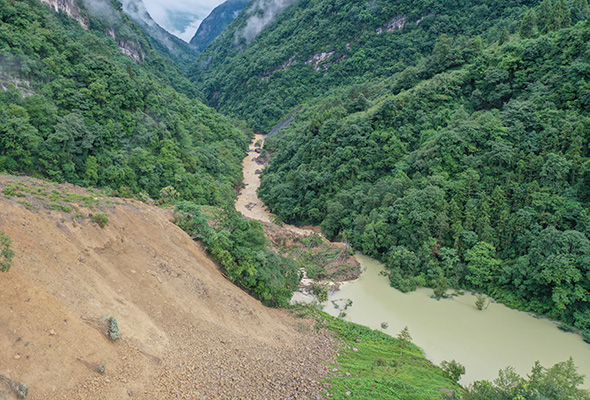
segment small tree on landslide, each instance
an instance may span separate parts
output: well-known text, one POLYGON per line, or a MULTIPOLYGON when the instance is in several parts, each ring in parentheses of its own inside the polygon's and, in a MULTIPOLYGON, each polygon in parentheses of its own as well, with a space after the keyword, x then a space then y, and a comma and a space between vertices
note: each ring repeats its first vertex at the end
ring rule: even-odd
POLYGON ((449 361, 441 361, 441 368, 448 374, 450 378, 457 382, 458 382, 461 376, 465 374, 465 367, 461 364, 454 360, 449 361))
POLYGON ((14 255, 14 251, 11 250, 11 238, 2 231, 0 231, 0 272, 7 272, 10 268, 12 264, 12 259, 14 255))
POLYGON ((397 337, 397 338, 399 342, 400 352, 400 357, 402 354, 403 349, 407 347, 411 344, 412 340, 412 338, 409 332, 409 330, 407 326, 405 326, 400 332, 397 337))

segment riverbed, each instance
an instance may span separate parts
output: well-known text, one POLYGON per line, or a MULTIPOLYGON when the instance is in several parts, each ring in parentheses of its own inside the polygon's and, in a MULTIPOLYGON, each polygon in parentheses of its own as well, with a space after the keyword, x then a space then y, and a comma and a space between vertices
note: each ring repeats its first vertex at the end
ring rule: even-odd
POLYGON ((356 255, 365 271, 357 281, 347 283, 338 291, 331 294, 324 310, 335 316, 339 314, 345 299, 350 299, 354 303, 346 311, 344 319, 384 331, 394 337, 407 325, 415 344, 424 349, 427 357, 436 364, 454 359, 465 366, 466 372, 461 381, 462 385, 478 380, 494 380, 499 370, 511 364, 522 377, 529 373, 536 359, 546 367, 573 357, 579 373, 586 375, 585 387, 590 387, 590 344, 585 343, 579 335, 558 330, 556 323, 544 318, 538 318, 493 302, 482 312, 475 307, 475 296, 470 294, 439 300, 431 298, 432 290, 423 288, 405 294, 389 286, 388 279, 378 273, 384 269, 380 263, 366 256, 356 255), (333 299, 340 305, 340 309, 334 308, 333 299), (381 327, 382 322, 388 324, 387 330, 381 327))

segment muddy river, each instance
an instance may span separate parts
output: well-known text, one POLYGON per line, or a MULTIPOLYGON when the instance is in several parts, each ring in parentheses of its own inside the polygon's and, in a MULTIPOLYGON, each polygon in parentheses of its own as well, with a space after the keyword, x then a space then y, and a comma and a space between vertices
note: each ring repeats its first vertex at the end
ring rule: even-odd
POLYGON ((501 304, 493 303, 480 312, 475 306, 475 296, 468 294, 438 301, 432 298, 432 290, 424 288, 405 294, 389 286, 388 279, 378 273, 384 269, 378 261, 362 255, 356 255, 365 271, 359 280, 346 284, 338 291, 330 295, 324 310, 335 316, 342 310, 334 308, 333 299, 338 304, 344 304, 337 299, 350 299, 354 303, 347 310, 345 319, 383 331, 395 336, 407 325, 415 344, 423 348, 428 358, 437 364, 444 360, 456 360, 465 366, 466 372, 460 383, 466 384, 481 379, 496 379, 498 370, 510 365, 523 376, 529 373, 535 361, 539 360, 544 366, 551 366, 572 356, 579 372, 587 376, 584 387, 590 387, 590 344, 585 343, 579 335, 560 331, 554 322, 511 309, 501 304), (380 328, 383 321, 389 325, 387 329, 380 328))
MULTIPOLYGON (((460 383, 466 384, 481 379, 494 380, 499 370, 509 365, 513 366, 520 375, 527 375, 537 359, 547 367, 572 356, 580 373, 586 375, 585 387, 590 387, 590 344, 585 343, 579 335, 560 331, 554 322, 510 309, 500 304, 492 303, 481 312, 475 306, 475 297, 469 294, 438 301, 432 298, 432 289, 422 289, 406 294, 390 287, 387 278, 378 274, 383 268, 380 263, 366 256, 356 255, 365 270, 360 279, 343 285, 340 290, 330 295, 324 310, 336 316, 341 310, 334 307, 333 300, 342 305, 346 298, 352 300, 352 306, 347 309, 345 319, 377 329, 381 329, 394 336, 407 325, 414 343, 423 348, 428 358, 437 364, 444 360, 456 360, 465 366, 466 372, 460 383), (389 326, 383 330, 381 323, 385 323, 389 326)), ((250 151, 243 161, 245 187, 239 195, 235 208, 247 217, 265 222, 272 221, 271 215, 257 195, 257 190, 260 185, 259 172, 265 167, 255 162, 259 154, 255 151, 257 140, 263 142, 263 135, 257 135, 250 147, 250 151)), ((292 226, 285 226, 290 230, 304 234, 312 232, 292 226)))

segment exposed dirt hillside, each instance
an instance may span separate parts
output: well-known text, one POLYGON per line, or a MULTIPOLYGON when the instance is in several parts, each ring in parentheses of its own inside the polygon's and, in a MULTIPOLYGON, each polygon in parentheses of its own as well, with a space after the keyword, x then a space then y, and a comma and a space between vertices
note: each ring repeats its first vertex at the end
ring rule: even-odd
MULTIPOLYGON (((321 385, 317 381, 327 374, 333 350, 332 340, 310 328, 306 321, 296 319, 285 311, 267 308, 227 281, 198 245, 171 222, 172 212, 131 200, 103 198, 76 187, 53 184, 32 179, 0 176, 0 229, 12 238, 12 249, 16 252, 10 272, 0 274, 0 375, 29 386, 29 399, 263 399, 314 398, 321 385), (104 333, 106 315, 118 318, 121 340, 111 342, 104 333), (102 211, 108 215, 109 222, 103 229, 87 216, 102 211), (100 375, 95 369, 104 363, 105 373, 100 375)), ((6 384, 0 382, 0 399, 13 399, 14 395, 6 384)))

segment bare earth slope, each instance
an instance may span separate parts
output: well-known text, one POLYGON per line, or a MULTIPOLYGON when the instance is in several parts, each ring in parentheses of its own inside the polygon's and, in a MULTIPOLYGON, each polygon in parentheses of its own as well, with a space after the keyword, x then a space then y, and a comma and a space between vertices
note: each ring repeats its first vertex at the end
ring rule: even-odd
MULTIPOLYGON (((97 198, 92 204, 93 194, 72 186, 56 185, 32 179, 0 176, 0 229, 12 238, 12 249, 16 252, 10 272, 0 274, 0 376, 28 384, 30 399, 262 399, 315 398, 320 385, 317 381, 327 374, 333 350, 332 340, 281 310, 267 308, 227 281, 198 245, 171 222, 172 212, 131 200, 97 198), (106 315, 117 317, 122 338, 114 343, 103 335, 106 315), (88 213, 105 211, 110 219, 104 230, 89 219, 88 213), (99 364, 105 364, 105 374, 95 372, 99 364), (16 185, 21 185, 18 190, 5 190, 16 185)), ((9 387, 0 381, 0 399, 15 398, 9 387)))

